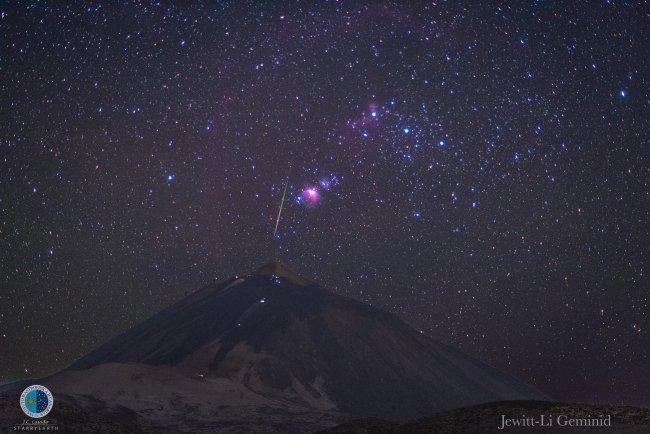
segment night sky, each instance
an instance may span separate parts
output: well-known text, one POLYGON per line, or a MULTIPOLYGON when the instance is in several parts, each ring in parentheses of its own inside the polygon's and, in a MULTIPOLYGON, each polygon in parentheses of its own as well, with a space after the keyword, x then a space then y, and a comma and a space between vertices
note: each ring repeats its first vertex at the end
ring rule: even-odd
POLYGON ((393 312, 421 331, 516 375, 557 399, 650 405, 650 327, 648 316, 649 105, 648 82, 649 8, 641 2, 383 2, 254 3, 46 2, 16 1, 0 5, 0 380, 39 376, 58 370, 99 344, 208 283, 253 270, 275 256, 331 290, 393 312), (275 240, 272 232, 287 178, 286 201, 275 240))

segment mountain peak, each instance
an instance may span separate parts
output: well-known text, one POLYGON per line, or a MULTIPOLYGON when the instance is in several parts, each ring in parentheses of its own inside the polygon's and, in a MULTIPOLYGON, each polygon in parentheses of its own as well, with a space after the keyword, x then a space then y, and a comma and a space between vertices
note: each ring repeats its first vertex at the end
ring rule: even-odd
POLYGON ((269 406, 280 406, 284 413, 289 402, 303 415, 306 410, 333 417, 339 415, 407 420, 437 411, 500 400, 545 399, 539 392, 513 377, 478 361, 413 329, 394 315, 331 292, 296 273, 278 260, 273 260, 247 275, 213 283, 117 336, 75 362, 57 378, 68 378, 67 383, 50 380, 42 384, 70 394, 92 396, 98 389, 109 403, 148 412, 152 405, 147 397, 139 397, 144 383, 156 391, 159 408, 178 408, 182 415, 191 414, 199 420, 214 420, 216 414, 225 419, 260 414, 267 419, 269 406), (202 395, 224 397, 197 407, 195 389, 202 395), (122 374, 121 387, 105 393, 106 386, 122 374), (258 410, 245 410, 240 416, 223 409, 241 406, 258 410), (176 407, 177 397, 184 394, 184 406, 176 407), (80 387, 82 377, 89 388, 100 387, 92 390, 80 387), (163 395, 161 391, 173 391, 172 395, 163 395))
POLYGON ((263 276, 273 276, 280 277, 294 284, 301 286, 309 286, 314 284, 314 282, 296 273, 278 259, 273 259, 273 260, 255 270, 253 274, 263 276))

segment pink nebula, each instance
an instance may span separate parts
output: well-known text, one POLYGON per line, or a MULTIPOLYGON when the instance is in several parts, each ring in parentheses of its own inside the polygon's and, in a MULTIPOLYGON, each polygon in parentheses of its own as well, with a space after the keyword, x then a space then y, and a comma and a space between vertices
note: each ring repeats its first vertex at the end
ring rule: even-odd
POLYGON ((304 201, 307 205, 315 205, 319 202, 320 198, 320 194, 317 188, 315 187, 307 187, 302 190, 302 191, 301 195, 304 201))

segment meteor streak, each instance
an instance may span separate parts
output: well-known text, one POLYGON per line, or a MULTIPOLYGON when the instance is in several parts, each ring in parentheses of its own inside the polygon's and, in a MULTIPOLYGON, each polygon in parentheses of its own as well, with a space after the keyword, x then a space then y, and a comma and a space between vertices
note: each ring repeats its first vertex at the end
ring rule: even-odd
POLYGON ((289 180, 288 176, 287 178, 282 196, 277 218, 275 224, 275 226, 273 234, 273 238, 275 239, 277 232, 281 215, 283 209, 283 205, 285 200, 287 189, 289 180))

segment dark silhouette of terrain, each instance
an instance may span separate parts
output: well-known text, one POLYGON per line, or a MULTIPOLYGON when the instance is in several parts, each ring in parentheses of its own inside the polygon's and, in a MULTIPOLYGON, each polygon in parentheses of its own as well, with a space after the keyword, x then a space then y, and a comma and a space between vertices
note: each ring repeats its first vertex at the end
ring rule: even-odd
POLYGON ((252 273, 209 285, 107 342, 62 371, 47 378, 8 384, 0 388, 0 426, 7 421, 7 414, 20 410, 15 403, 23 386, 36 383, 44 384, 53 392, 56 402, 50 417, 81 427, 96 420, 105 421, 104 431, 153 429, 158 431, 249 430, 305 431, 322 429, 355 419, 374 418, 402 423, 438 412, 490 402, 520 400, 546 400, 543 395, 518 379, 419 333, 392 314, 335 294, 296 274, 279 262, 271 262, 252 273))

